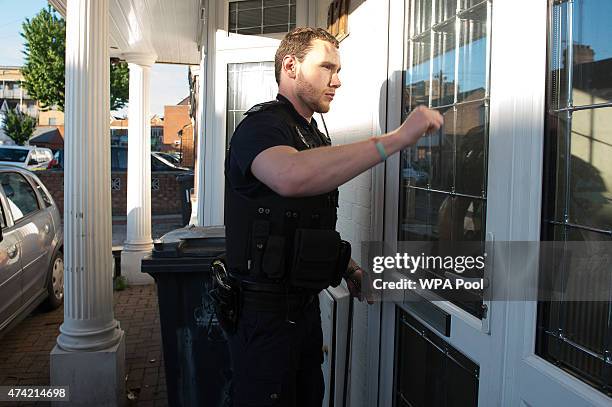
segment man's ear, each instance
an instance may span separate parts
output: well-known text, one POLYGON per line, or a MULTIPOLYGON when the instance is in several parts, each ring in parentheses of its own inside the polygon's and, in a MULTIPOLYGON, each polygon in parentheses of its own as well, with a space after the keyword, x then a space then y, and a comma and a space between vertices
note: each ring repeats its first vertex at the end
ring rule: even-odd
POLYGON ((292 55, 287 55, 283 58, 282 65, 282 70, 286 72, 287 76, 292 79, 296 78, 296 68, 297 63, 296 58, 292 55))

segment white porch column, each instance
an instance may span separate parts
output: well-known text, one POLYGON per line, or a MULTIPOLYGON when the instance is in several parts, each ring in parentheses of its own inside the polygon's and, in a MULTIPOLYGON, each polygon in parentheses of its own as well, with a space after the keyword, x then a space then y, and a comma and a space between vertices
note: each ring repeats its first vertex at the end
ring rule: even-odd
POLYGON ((129 91, 130 99, 128 109, 128 158, 127 181, 127 239, 122 250, 122 273, 127 279, 129 284, 148 284, 154 281, 152 277, 147 274, 141 273, 141 258, 150 253, 153 246, 151 234, 151 138, 149 108, 150 68, 157 58, 156 54, 148 53, 127 53, 123 55, 129 66, 129 91))
POLYGON ((68 0, 66 24, 66 134, 65 138, 66 164, 64 186, 64 225, 65 281, 64 319, 56 345, 50 354, 50 376, 52 385, 69 386, 71 406, 114 406, 123 404, 125 397, 124 379, 125 345, 124 334, 114 317, 113 304, 112 271, 113 263, 111 247, 112 238, 111 215, 109 115, 110 106, 108 36, 109 0, 68 0))

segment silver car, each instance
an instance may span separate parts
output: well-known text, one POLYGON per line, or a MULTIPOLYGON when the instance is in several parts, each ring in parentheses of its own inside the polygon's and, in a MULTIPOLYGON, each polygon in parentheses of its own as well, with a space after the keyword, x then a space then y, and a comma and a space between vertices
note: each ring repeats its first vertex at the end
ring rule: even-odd
POLYGON ((63 238, 60 213, 49 192, 35 175, 29 171, 15 166, 0 165, 0 335, 16 324, 41 303, 48 309, 58 308, 63 302, 63 238))

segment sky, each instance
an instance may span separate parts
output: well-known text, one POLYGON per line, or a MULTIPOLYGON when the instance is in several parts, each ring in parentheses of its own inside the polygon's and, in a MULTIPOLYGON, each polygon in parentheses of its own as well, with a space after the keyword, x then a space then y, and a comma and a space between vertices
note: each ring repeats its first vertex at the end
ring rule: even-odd
MULTIPOLYGON (((42 9, 47 7, 47 0, 0 0, 0 49, 0 66, 23 66, 23 39, 20 35, 22 22, 27 18, 33 17, 42 9)), ((163 106, 176 104, 189 94, 187 66, 177 65, 155 64, 152 68, 151 76, 150 103, 150 109, 151 115, 156 114, 163 117, 163 106)), ((126 109, 122 109, 119 115, 128 113, 126 109)))

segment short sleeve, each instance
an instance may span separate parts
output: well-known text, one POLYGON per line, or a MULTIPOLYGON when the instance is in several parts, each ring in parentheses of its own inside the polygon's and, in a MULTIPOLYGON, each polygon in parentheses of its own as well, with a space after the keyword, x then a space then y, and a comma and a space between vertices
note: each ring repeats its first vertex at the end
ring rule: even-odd
POLYGON ((267 149, 275 146, 284 145, 293 145, 290 141, 291 136, 286 124, 281 121, 278 116, 265 112, 244 119, 231 139, 230 148, 230 152, 233 163, 237 164, 242 175, 246 176, 250 170, 251 164, 257 155, 267 149))

